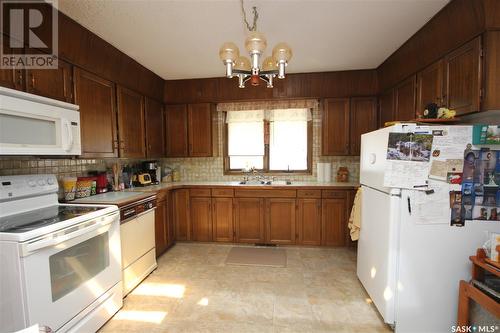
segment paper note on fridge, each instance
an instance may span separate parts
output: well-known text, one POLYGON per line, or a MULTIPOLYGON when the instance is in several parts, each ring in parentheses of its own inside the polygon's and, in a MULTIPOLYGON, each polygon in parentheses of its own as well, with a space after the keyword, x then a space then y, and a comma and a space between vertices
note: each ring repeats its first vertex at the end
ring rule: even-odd
POLYGON ((416 224, 449 224, 451 211, 449 201, 449 192, 454 186, 443 182, 429 180, 429 189, 435 191, 431 194, 426 194, 426 192, 420 191, 414 191, 410 192, 412 205, 412 216, 416 224))
POLYGON ((439 180, 446 181, 449 174, 454 172, 454 174, 463 172, 463 159, 450 159, 444 160, 432 159, 429 174, 429 178, 439 180))
POLYGON ((389 133, 385 172, 384 177, 384 186, 391 187, 413 189, 426 189, 427 183, 429 173, 431 152, 433 138, 432 134, 418 133, 389 133))

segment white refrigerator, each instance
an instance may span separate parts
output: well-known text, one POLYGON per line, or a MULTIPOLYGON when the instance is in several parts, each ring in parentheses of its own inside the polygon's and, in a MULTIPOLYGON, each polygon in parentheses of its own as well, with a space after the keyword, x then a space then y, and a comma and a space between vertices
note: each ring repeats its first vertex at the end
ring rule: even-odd
POLYGON ((357 259, 357 275, 375 305, 386 323, 394 327, 396 333, 420 332, 450 332, 457 318, 459 281, 471 279, 471 265, 468 258, 488 239, 488 232, 500 232, 500 222, 482 221, 467 221, 464 227, 450 227, 450 214, 443 216, 443 223, 435 224, 424 224, 418 223, 408 209, 408 199, 414 191, 402 189, 384 187, 384 175, 389 132, 412 132, 416 124, 405 125, 399 124, 362 135, 361 143, 360 178, 362 188, 362 217, 357 259))

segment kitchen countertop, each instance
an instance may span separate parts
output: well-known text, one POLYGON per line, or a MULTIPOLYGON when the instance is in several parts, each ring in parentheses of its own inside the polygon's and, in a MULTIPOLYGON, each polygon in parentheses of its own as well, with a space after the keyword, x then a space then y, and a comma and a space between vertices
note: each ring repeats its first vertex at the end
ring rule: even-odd
POLYGON ((141 200, 154 195, 153 193, 149 192, 144 193, 144 191, 121 191, 119 192, 108 192, 84 198, 78 199, 71 201, 71 203, 82 204, 107 204, 121 206, 127 205, 127 204, 141 200))
POLYGON ((353 189, 359 187, 359 182, 347 182, 343 183, 339 182, 329 182, 325 183, 315 182, 294 182, 290 185, 286 185, 284 181, 275 181, 272 185, 254 184, 241 184, 237 181, 230 181, 226 182, 218 181, 201 181, 197 182, 182 182, 162 183, 155 185, 140 187, 135 187, 124 191, 155 192, 163 190, 194 187, 234 187, 244 189, 296 189, 313 188, 320 189, 322 188, 327 189, 331 188, 346 189, 353 189))

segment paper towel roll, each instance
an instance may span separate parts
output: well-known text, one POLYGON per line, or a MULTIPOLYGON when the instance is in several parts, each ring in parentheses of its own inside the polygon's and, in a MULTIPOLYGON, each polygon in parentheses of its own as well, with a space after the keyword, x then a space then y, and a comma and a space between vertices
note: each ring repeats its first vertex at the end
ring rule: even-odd
POLYGON ((324 164, 326 163, 322 163, 318 162, 317 165, 317 181, 320 182, 324 182, 324 170, 325 172, 324 164))
POLYGON ((323 163, 324 166, 322 167, 324 168, 323 175, 324 175, 323 182, 330 182, 331 180, 331 163, 323 163))

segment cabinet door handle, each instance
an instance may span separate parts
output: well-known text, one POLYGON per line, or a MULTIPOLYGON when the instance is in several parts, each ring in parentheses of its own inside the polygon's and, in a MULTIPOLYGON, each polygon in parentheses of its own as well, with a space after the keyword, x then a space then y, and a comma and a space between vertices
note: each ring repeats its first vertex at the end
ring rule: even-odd
POLYGON ((21 70, 17 70, 17 82, 19 86, 22 86, 22 82, 23 78, 22 72, 21 70))
POLYGON ((30 73, 31 88, 34 88, 35 86, 35 78, 33 74, 34 73, 30 73))

